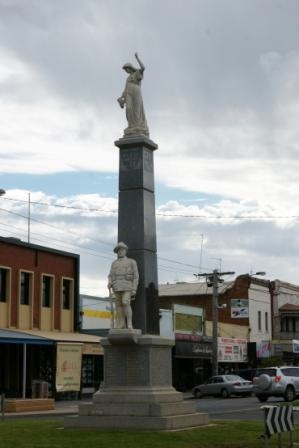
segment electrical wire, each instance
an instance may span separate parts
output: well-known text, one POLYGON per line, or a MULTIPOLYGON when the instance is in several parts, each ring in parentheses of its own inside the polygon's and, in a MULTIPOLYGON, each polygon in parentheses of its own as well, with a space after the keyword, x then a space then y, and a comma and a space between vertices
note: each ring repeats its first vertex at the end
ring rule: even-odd
MULTIPOLYGON (((254 215, 235 215, 231 216, 215 215, 215 216, 183 214, 173 213, 164 213, 156 211, 157 216, 170 217, 187 218, 198 219, 202 219, 231 220, 264 220, 287 219, 299 219, 299 215, 284 215, 286 216, 278 215, 274 216, 254 215)), ((75 210, 83 212, 96 212, 118 214, 118 210, 108 210, 96 208, 85 208, 58 204, 54 204, 38 201, 30 201, 30 204, 69 209, 75 210)), ((6 197, 2 197, 3 200, 19 202, 24 203, 28 203, 28 201, 19 199, 6 197)))

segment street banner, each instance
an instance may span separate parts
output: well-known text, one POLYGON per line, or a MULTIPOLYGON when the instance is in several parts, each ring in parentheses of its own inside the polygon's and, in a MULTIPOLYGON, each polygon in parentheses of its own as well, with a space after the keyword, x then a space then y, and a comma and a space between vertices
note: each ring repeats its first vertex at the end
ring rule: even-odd
POLYGON ((56 382, 56 388, 57 392, 76 391, 80 391, 81 379, 82 344, 78 343, 57 343, 57 359, 56 382))

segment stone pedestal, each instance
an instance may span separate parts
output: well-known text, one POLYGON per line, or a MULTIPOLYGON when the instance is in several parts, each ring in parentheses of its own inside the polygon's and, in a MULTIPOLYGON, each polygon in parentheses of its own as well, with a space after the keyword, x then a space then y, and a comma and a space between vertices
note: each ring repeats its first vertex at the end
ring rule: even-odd
POLYGON ((208 424, 208 414, 196 413, 194 401, 183 401, 183 396, 171 386, 171 349, 173 345, 173 341, 154 335, 143 335, 140 330, 127 330, 110 330, 109 336, 102 341, 105 353, 104 374, 104 382, 99 391, 94 394, 92 403, 82 403, 79 407, 79 417, 69 417, 65 419, 65 427, 91 427, 101 429, 105 428, 126 429, 152 429, 156 430, 188 428, 208 424))

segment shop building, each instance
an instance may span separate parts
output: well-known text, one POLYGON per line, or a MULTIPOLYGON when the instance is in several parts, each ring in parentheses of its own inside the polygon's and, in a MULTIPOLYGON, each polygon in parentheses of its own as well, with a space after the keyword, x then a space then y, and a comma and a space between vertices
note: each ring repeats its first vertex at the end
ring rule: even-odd
MULTIPOLYGON (((271 321, 271 297, 269 287, 269 281, 260 279, 247 275, 243 275, 230 282, 224 282, 219 286, 218 339, 218 362, 220 372, 227 372, 258 364, 259 353, 266 354, 261 351, 261 346, 270 345, 272 328, 271 321)), ((202 328, 200 333, 196 334, 182 335, 180 331, 175 333, 174 372, 174 386, 180 387, 177 378, 185 376, 184 382, 186 389, 203 380, 211 374, 211 369, 213 313, 212 306, 212 286, 208 286, 205 282, 189 283, 178 282, 180 283, 160 285, 159 292, 160 308, 174 310, 178 305, 192 307, 202 310, 202 328), (182 337, 184 341, 184 350, 181 342, 182 337), (191 362, 190 352, 193 354, 191 362)), ((269 351, 266 356, 271 356, 269 351)))
POLYGON ((272 338, 273 354, 279 358, 281 358, 284 364, 299 365, 299 286, 279 280, 274 280, 271 284, 271 289, 273 308, 273 333, 272 338))
POLYGON ((102 351, 98 337, 79 333, 80 326, 79 303, 79 266, 80 260, 78 255, 24 242, 18 239, 0 237, 0 358, 1 362, 0 377, 0 391, 10 397, 29 397, 39 395, 43 389, 43 394, 58 398, 62 394, 66 392, 81 393, 88 367, 95 356, 102 356, 102 351))

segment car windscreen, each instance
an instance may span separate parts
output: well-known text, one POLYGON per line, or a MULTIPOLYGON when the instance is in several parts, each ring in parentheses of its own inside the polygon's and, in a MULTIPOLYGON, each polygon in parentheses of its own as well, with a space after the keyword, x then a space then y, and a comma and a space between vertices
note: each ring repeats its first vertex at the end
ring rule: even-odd
POLYGON ((239 376, 235 375, 225 375, 225 380, 229 382, 238 381, 244 381, 244 379, 239 376))

